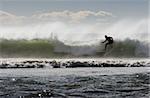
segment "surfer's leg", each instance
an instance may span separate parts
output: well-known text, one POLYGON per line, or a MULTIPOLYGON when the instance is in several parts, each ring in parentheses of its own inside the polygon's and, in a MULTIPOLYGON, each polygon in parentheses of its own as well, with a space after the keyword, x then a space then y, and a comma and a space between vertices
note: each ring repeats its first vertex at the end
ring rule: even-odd
POLYGON ((112 49, 113 47, 113 41, 109 41, 108 44, 109 44, 112 49))
POLYGON ((111 48, 113 48, 113 43, 110 44, 111 48))
POLYGON ((110 43, 106 43, 105 46, 105 50, 106 52, 107 45, 110 43))

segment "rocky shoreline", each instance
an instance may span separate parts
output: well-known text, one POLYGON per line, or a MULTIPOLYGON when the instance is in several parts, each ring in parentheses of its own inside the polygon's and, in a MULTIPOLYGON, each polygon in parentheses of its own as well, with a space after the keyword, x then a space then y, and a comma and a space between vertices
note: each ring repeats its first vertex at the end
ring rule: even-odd
POLYGON ((113 60, 99 61, 94 60, 88 61, 87 59, 87 61, 71 60, 62 61, 50 60, 25 60, 23 61, 14 62, 12 61, 1 61, 0 65, 0 69, 5 68, 43 68, 47 67, 52 68, 68 68, 85 67, 150 67, 150 61, 137 61, 129 62, 125 62, 121 60, 115 61, 117 60, 113 60))

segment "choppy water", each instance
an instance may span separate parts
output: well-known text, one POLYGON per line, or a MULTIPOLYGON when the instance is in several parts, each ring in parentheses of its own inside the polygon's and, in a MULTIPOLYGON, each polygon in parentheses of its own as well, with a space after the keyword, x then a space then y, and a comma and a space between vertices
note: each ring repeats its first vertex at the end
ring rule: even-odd
POLYGON ((54 69, 46 68, 38 69, 34 68, 28 69, 0 69, 0 98, 147 98, 150 96, 150 92, 149 87, 150 89, 150 83, 149 78, 150 76, 149 67, 122 67, 116 68, 112 67, 114 68, 64 68, 54 69))
POLYGON ((56 68, 69 68, 86 67, 150 67, 150 59, 146 58, 138 59, 133 58, 127 59, 119 58, 121 59, 111 58, 83 58, 79 58, 63 59, 27 59, 21 58, 23 59, 19 59, 13 58, 15 59, 9 58, 5 59, 0 59, 0 69, 3 68, 3 69, 12 68, 43 68, 47 67, 56 68))

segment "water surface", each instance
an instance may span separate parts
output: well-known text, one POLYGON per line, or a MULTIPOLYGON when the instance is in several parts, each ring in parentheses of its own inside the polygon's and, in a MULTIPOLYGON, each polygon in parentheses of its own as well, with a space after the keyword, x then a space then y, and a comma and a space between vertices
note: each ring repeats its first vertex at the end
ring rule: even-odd
POLYGON ((126 67, 114 68, 109 67, 111 68, 60 68, 56 69, 52 68, 47 68, 35 69, 37 68, 29 69, 0 69, 0 98, 53 98, 148 98, 149 96, 149 89, 150 85, 149 80, 150 75, 149 71, 149 67, 126 67))

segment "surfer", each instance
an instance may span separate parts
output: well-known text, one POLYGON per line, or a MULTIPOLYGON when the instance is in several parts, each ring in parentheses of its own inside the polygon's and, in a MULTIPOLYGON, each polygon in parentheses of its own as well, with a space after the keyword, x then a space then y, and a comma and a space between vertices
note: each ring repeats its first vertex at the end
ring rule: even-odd
POLYGON ((113 38, 111 37, 107 37, 109 36, 105 35, 105 41, 101 42, 104 43, 107 41, 107 43, 105 45, 105 52, 108 45, 112 45, 113 43, 113 38))

